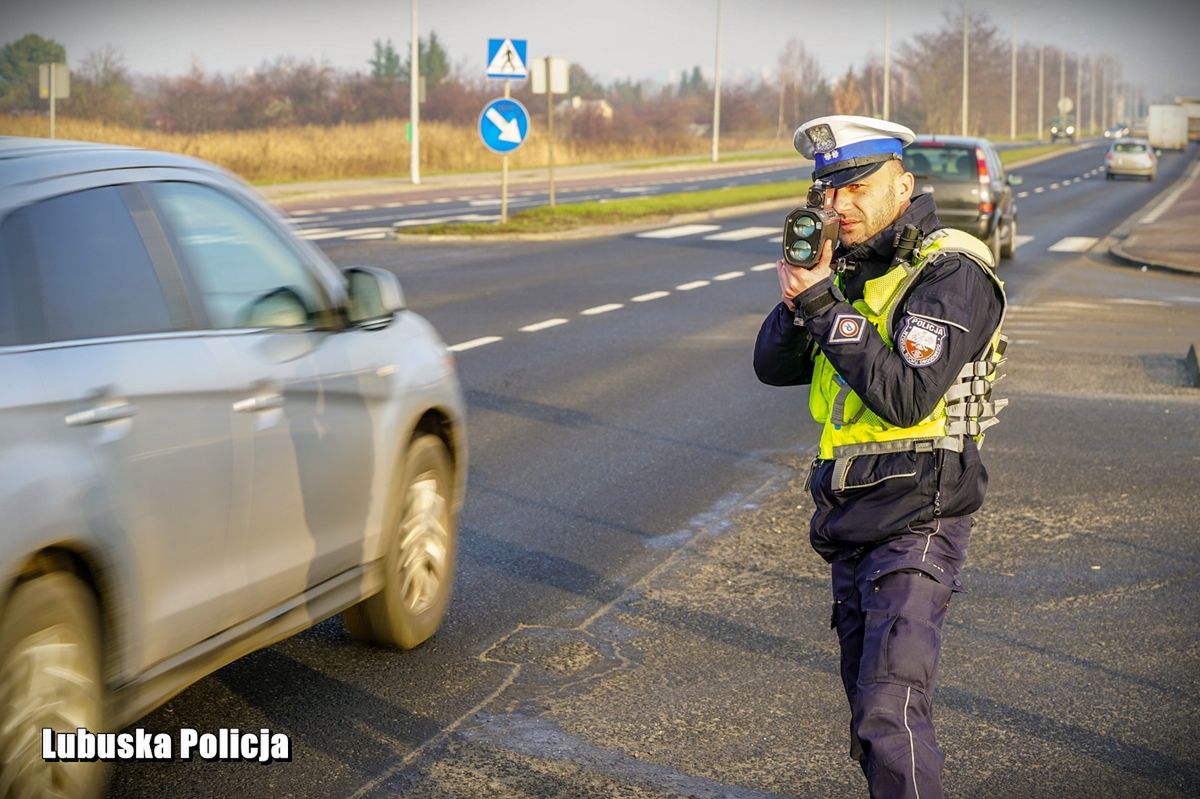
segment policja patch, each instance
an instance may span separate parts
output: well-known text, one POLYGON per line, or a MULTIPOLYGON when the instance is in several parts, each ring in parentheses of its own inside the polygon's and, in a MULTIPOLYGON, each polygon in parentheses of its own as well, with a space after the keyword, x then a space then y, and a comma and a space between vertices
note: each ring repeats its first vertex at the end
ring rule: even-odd
POLYGON ((897 342, 897 348, 905 362, 914 367, 923 367, 935 363, 942 354, 947 333, 947 327, 920 317, 907 316, 904 321, 897 342))

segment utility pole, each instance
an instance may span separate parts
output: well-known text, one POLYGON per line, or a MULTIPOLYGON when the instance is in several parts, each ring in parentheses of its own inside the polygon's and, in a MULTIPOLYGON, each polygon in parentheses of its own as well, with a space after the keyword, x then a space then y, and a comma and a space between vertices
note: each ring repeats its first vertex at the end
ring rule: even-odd
POLYGON ((721 0, 717 0, 717 12, 714 83, 713 129, 712 144, 712 162, 717 163, 719 159, 720 106, 720 58, 721 0))
POLYGON ((885 0, 885 22, 884 45, 883 100, 883 118, 890 121, 890 0, 885 0))
POLYGON ((418 0, 412 0, 412 21, 410 68, 410 123, 411 127, 410 148, 410 175, 412 184, 420 184, 419 110, 419 48, 418 25, 418 0))
POLYGON ((1041 141, 1044 127, 1044 45, 1039 45, 1039 81, 1038 98, 1037 121, 1037 140, 1041 141))
POLYGON ((1089 65, 1090 69, 1089 84, 1090 93, 1089 104, 1089 132, 1094 135, 1096 128, 1096 111, 1095 107, 1096 93, 1096 63, 1094 57, 1089 57, 1089 65))
POLYGON ((969 42, 968 19, 968 6, 964 0, 963 9, 963 66, 962 89, 961 135, 968 136, 968 97, 969 75, 969 42))
POLYGON ((1011 50, 1011 88, 1010 111, 1010 139, 1015 140, 1017 136, 1017 25, 1014 19, 1011 50))
POLYGON ((1082 127, 1084 127, 1084 56, 1080 55, 1075 56, 1075 133, 1082 133, 1082 127))
POLYGON ((1060 129, 1065 126, 1065 112, 1062 111, 1060 105, 1065 95, 1065 70, 1066 54, 1064 50, 1059 49, 1060 77, 1060 89, 1056 105, 1060 118, 1060 129))

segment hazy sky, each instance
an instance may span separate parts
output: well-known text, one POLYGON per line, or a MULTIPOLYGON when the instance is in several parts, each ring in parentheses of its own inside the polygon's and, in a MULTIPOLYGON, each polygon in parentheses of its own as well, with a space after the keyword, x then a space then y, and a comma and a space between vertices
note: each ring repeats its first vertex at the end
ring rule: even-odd
MULTIPOLYGON (((411 37, 411 0, 4 0, 0 18, 0 43, 32 31, 63 43, 74 65, 88 52, 108 44, 120 49, 131 71, 146 74, 180 74, 196 62, 208 70, 233 74, 280 56, 322 59, 337 68, 364 69, 376 38, 392 38, 399 48, 411 37)), ((530 58, 549 54, 563 56, 605 80, 620 77, 666 81, 697 64, 710 74, 713 63, 717 0, 418 0, 420 34, 436 31, 455 64, 483 73, 488 37, 527 38, 530 58)), ((1007 0, 1000 2, 971 1, 970 8, 986 11, 1006 35, 1016 24, 1019 41, 1066 47, 1070 52, 1122 57, 1126 78, 1145 87, 1148 100, 1180 94, 1200 97, 1200 3, 1195 0, 1007 0)), ((773 70, 780 51, 791 36, 798 36, 834 77, 883 47, 885 0, 722 0, 722 74, 737 77, 773 70)), ((945 0, 890 0, 893 48, 920 29, 938 29, 944 10, 961 4, 945 0)), ((945 46, 960 48, 957 38, 945 46)))

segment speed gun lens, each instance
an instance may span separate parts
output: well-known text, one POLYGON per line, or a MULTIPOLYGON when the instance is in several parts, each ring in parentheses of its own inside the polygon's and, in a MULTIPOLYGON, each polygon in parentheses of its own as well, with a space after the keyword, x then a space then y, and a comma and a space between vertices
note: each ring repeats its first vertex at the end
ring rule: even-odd
POLYGON ((810 236, 815 232, 816 228, 815 220, 811 217, 807 216, 803 216, 794 221, 793 228, 795 235, 801 238, 806 238, 810 236))
POLYGON ((801 240, 793 244, 790 250, 791 258, 798 262, 803 262, 808 260, 813 254, 813 246, 807 241, 801 240))

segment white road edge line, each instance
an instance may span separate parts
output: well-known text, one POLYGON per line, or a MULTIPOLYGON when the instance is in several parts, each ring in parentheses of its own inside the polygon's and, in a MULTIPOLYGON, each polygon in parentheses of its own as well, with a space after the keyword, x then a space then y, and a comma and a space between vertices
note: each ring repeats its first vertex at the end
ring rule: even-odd
POLYGON ((488 336, 474 339, 447 347, 448 350, 454 352, 460 352, 497 342, 502 340, 502 337, 496 336, 488 336))
POLYGON ((565 318, 554 318, 524 326, 518 329, 521 332, 536 332, 568 323, 569 320, 565 318))

